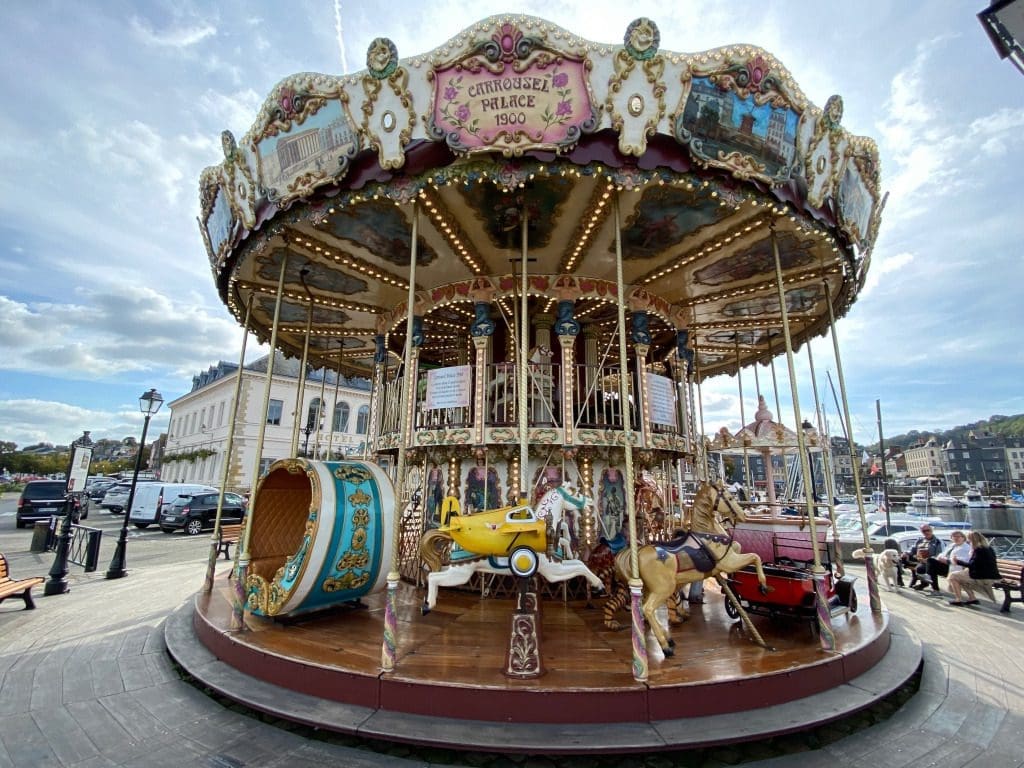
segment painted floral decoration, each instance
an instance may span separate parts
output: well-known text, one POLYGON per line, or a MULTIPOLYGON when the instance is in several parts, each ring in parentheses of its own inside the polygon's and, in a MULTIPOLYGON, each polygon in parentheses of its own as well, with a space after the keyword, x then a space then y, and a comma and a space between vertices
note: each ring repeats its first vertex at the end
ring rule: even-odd
POLYGON ((442 116, 453 126, 474 135, 479 133, 479 118, 473 118, 468 102, 460 99, 463 88, 463 75, 449 79, 443 92, 444 104, 441 110, 442 116))

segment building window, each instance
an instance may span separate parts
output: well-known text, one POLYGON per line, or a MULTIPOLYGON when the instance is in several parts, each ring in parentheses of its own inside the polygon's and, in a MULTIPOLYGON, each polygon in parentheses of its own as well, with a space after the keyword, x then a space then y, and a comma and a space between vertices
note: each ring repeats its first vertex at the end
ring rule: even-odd
POLYGON ((369 410, 369 405, 361 405, 358 411, 357 417, 356 434, 366 434, 368 430, 369 410))
POLYGON ((280 425, 283 411, 283 401, 271 399, 268 404, 267 419, 267 424, 274 425, 280 425))
POLYGON ((277 459, 271 458, 261 458, 259 472, 260 478, 267 474, 267 472, 270 466, 277 459))
POLYGON ((341 401, 335 405, 332 423, 332 432, 347 432, 350 412, 350 407, 347 402, 341 401))
POLYGON ((217 425, 218 427, 223 426, 224 418, 225 403, 226 402, 222 401, 219 406, 218 410, 217 425))
POLYGON ((310 428, 315 428, 319 422, 321 404, 321 400, 318 398, 314 398, 311 402, 307 411, 306 426, 310 428))

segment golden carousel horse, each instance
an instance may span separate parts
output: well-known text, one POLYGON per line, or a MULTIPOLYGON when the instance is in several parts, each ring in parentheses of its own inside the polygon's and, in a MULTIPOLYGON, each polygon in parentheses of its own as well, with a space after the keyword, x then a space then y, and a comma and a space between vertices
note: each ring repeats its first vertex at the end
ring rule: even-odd
MULTIPOLYGON (((721 481, 703 483, 694 499, 692 513, 693 527, 689 533, 670 542, 645 545, 638 550, 639 573, 644 586, 643 613, 666 657, 673 655, 673 642, 656 617, 657 609, 666 604, 681 586, 725 573, 732 573, 751 565, 755 567, 762 592, 767 592, 767 584, 760 557, 753 553, 743 553, 718 519, 719 515, 734 525, 745 520, 745 515, 721 481)), ((631 552, 626 547, 615 558, 616 567, 621 577, 627 581, 631 572, 631 552)))

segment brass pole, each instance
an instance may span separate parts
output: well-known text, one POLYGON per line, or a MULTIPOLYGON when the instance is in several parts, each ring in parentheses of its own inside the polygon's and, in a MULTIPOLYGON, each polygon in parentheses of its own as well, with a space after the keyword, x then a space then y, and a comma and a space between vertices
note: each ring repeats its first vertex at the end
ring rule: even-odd
POLYGON ((233 398, 224 454, 224 460, 214 526, 207 566, 202 592, 209 595, 212 591, 219 545, 224 496, 230 472, 230 468, 244 369, 244 364, 254 293, 250 292, 247 302, 245 318, 243 326, 243 337, 233 398))
POLYGON ((810 467, 806 451, 806 443, 803 431, 799 426, 802 422, 794 363, 794 358, 780 257, 775 228, 774 220, 771 225, 771 239, 775 263, 777 289, 786 347, 786 354, 790 383, 800 461, 804 479, 804 487, 807 513, 812 541, 813 561, 813 578, 815 583, 817 616, 820 644, 824 650, 834 650, 836 646, 836 638, 831 626, 831 615, 825 594, 824 573, 818 544, 814 501, 810 481, 810 467))
POLYGON ((397 640, 397 620, 395 612, 396 593, 400 578, 399 567, 399 551, 401 539, 402 510, 404 502, 406 450, 411 438, 411 418, 416 390, 416 382, 411 380, 413 345, 412 341, 415 305, 417 252, 418 246, 418 204, 413 202, 406 332, 404 355, 403 390, 403 409, 401 414, 400 435, 395 468, 396 504, 394 512, 391 567, 387 577, 387 588, 384 636, 382 648, 381 664, 383 671, 391 671, 395 667, 397 640))
MULTIPOLYGON (((861 489, 861 477, 853 439, 852 425, 845 382, 835 327, 835 320, 829 284, 825 281, 825 292, 829 313, 830 328, 840 388, 840 394, 843 407, 843 417, 850 451, 857 503, 863 534, 863 547, 866 553, 865 560, 868 574, 869 600, 872 613, 881 613, 882 607, 876 579, 871 576, 874 572, 874 554, 868 536, 868 527, 861 489)), ((837 558, 841 556, 837 543, 837 558)))
POLYGON ((631 599, 633 661, 633 678, 638 681, 646 681, 649 673, 645 631, 640 609, 643 583, 639 571, 638 547, 633 460, 633 429, 628 397, 627 376, 627 355, 620 209, 618 193, 613 195, 613 206, 615 229, 616 275, 618 314, 619 373, 619 400, 623 423, 625 475, 624 479, 626 508, 630 534, 629 538, 631 570, 629 584, 631 599))
MULTIPOLYGON (((270 343, 270 353, 266 372, 262 409, 259 415, 259 425, 255 449, 255 457, 251 485, 250 504, 256 501, 262 463, 262 455, 265 439, 268 411, 276 353, 276 348, 282 298, 288 260, 286 252, 282 257, 270 343)), ((244 630, 245 583, 250 559, 250 541, 255 509, 251 508, 246 516, 241 544, 237 549, 237 570, 235 574, 230 629, 235 630, 244 630)))
MULTIPOLYGON (((338 339, 339 344, 338 359, 336 374, 336 381, 334 390, 333 407, 331 411, 331 426, 328 434, 327 453, 327 460, 331 460, 332 454, 334 427, 334 415, 337 411, 339 392, 340 388, 341 368, 344 345, 344 339, 338 339)), ((371 388, 371 397, 373 391, 371 388)), ((349 417, 352 416, 350 411, 349 417)))
MULTIPOLYGON (((307 311, 307 320, 302 357, 300 366, 294 413, 294 420, 292 431, 291 456, 295 458, 298 454, 298 439, 300 419, 302 418, 302 407, 304 399, 304 393, 306 378, 306 369, 313 312, 313 300, 305 279, 309 271, 308 267, 303 267, 299 273, 300 281, 306 293, 309 304, 307 311)), ((307 449, 308 447, 308 433, 307 435, 307 449)))

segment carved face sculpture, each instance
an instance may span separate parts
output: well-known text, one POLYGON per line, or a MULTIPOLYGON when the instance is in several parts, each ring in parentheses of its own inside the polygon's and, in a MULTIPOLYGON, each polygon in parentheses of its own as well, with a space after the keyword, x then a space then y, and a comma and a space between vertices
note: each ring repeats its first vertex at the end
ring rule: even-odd
POLYGON ((838 95, 831 95, 827 101, 825 107, 825 117, 828 122, 830 127, 838 128, 842 119, 844 107, 842 98, 838 95))
POLYGON ((367 52, 367 67, 375 74, 384 76, 393 65, 396 51, 392 42, 386 38, 376 38, 370 45, 367 52))
POLYGON ((624 41, 624 46, 628 54, 636 60, 648 60, 656 54, 660 41, 660 33, 655 23, 647 18, 641 17, 632 22, 627 29, 624 41))

